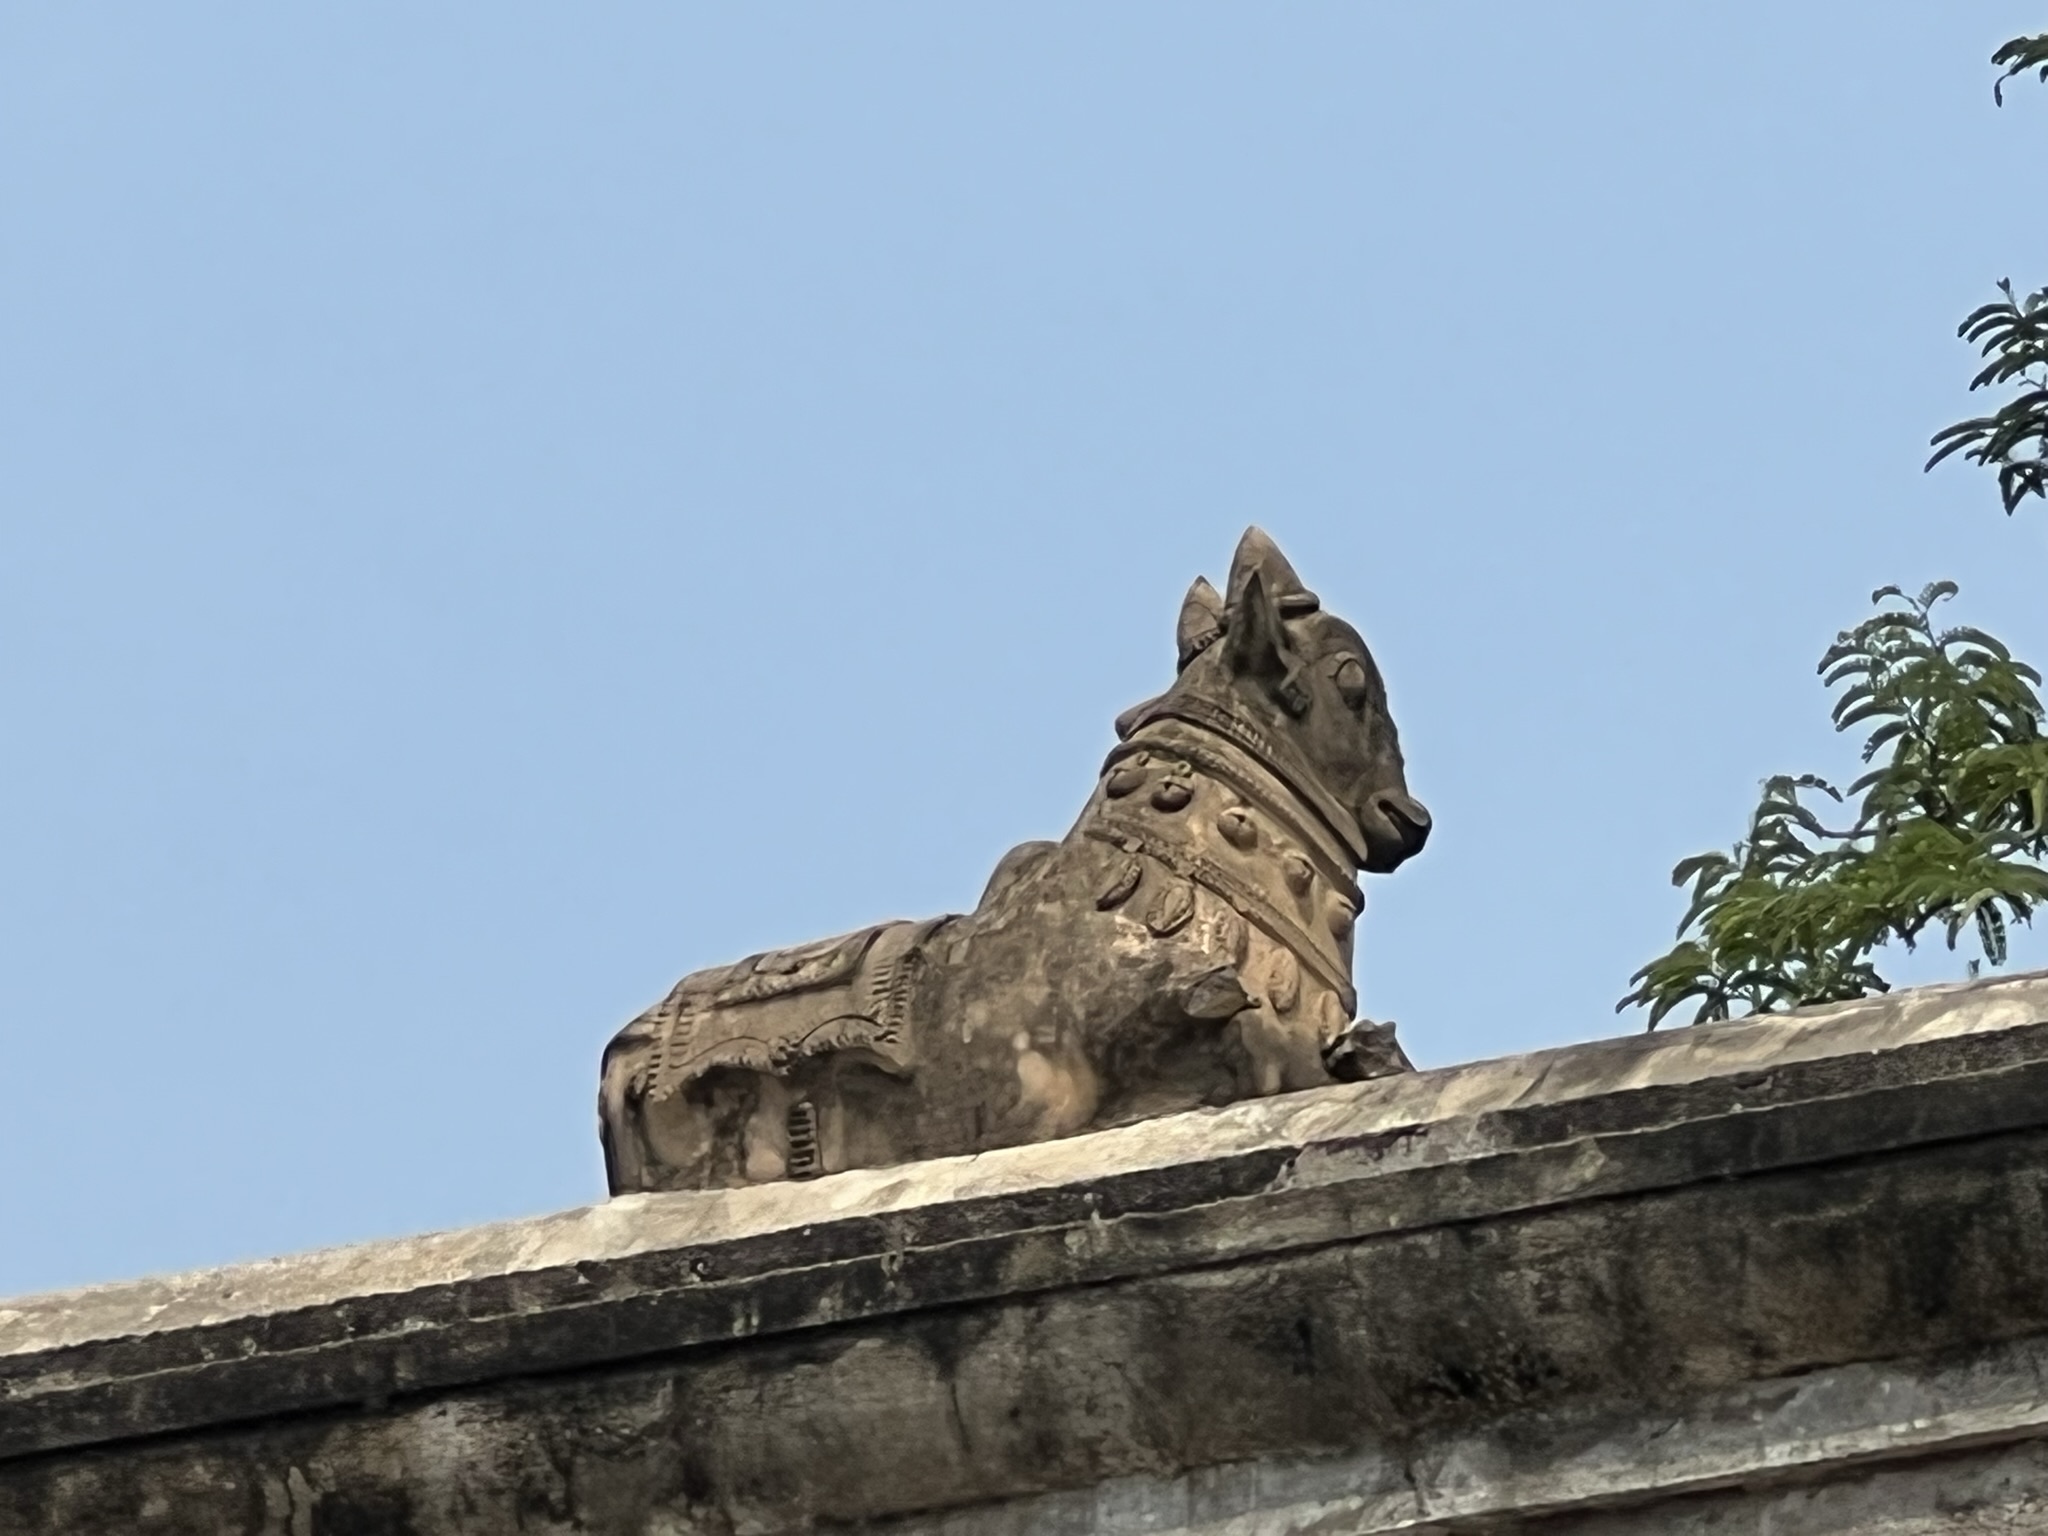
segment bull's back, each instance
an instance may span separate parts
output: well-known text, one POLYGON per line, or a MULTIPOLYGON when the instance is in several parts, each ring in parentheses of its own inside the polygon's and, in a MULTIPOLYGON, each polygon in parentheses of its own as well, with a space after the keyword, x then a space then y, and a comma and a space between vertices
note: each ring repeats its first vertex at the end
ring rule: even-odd
POLYGON ((896 921, 694 972, 618 1033, 605 1052, 599 1112, 612 1192, 751 1181, 748 1161, 765 1150, 744 1145, 751 1122, 770 1111, 799 1111, 783 1138, 805 1140, 800 1104, 789 1086, 808 1075, 806 1068, 836 1058, 894 1077, 908 1076, 916 1059, 912 1011, 929 962, 930 939, 951 917, 916 922, 896 921))

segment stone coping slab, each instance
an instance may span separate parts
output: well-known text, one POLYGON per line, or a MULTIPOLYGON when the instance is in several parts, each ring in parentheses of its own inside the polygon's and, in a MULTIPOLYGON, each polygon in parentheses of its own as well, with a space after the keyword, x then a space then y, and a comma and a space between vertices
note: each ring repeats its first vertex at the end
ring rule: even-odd
POLYGON ((1681 1413, 1663 1405, 1616 1417, 1607 1403, 1583 1425, 1569 1410, 1444 1438, 1405 1458, 1377 1445, 1352 1454, 1207 1466, 1164 1477, 1136 1477, 888 1523, 889 1536, 1033 1536, 1044 1531, 1099 1536, 1141 1530, 1183 1536, 1434 1536, 1448 1530, 1519 1530, 1523 1521, 1619 1509, 1658 1510, 1640 1530, 1664 1530, 1674 1501, 1737 1488, 1760 1502, 1770 1491, 1844 1479, 1881 1466, 2035 1441, 2048 1434, 2048 1342, 2032 1338, 1939 1361, 1861 1363, 1734 1387, 1690 1401, 1681 1413))
POLYGON ((630 1196, 558 1215, 0 1302, 0 1458, 391 1400, 421 1393, 665 1356, 675 1351, 1009 1296, 1228 1264, 1397 1233, 2048 1125, 2048 972, 1902 993, 1758 1022, 1682 1028, 1245 1103, 1025 1148, 738 1191, 630 1196))

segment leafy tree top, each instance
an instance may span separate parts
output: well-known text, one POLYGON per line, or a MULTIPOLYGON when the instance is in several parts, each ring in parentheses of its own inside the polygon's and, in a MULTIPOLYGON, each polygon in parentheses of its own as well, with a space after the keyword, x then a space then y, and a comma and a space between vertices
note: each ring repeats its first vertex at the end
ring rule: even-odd
MULTIPOLYGON (((1997 283, 2003 298, 1976 308, 1958 327, 1959 337, 1976 347, 1984 363, 1969 385, 1971 391, 2008 388, 2014 392, 1989 414, 1955 423, 1933 435, 1927 470, 1956 454, 1996 472, 2003 506, 2009 516, 2029 496, 2048 499, 2048 287, 2019 296, 2008 278, 1997 283)), ((2048 34, 2012 38, 1992 54, 1992 63, 2004 71, 1994 83, 1994 99, 2003 106, 2003 84, 2032 70, 2048 83, 2048 34)))
POLYGON ((2040 80, 2048 83, 2048 34, 2015 37, 2001 45, 1991 57, 1992 64, 2003 68, 2004 72, 1994 83, 1994 99, 1999 106, 2004 105, 2003 85, 2008 81, 2024 74, 2031 69, 2038 69, 2040 80))
POLYGON ((1838 731, 1862 730, 1865 773, 1843 791, 1814 774, 1770 778, 1744 838, 1729 851, 1696 855, 1674 868, 1673 883, 1692 891, 1675 947, 1634 974, 1635 988, 1617 1007, 1647 1006, 1652 1029, 1676 1008, 1696 1002, 1695 1023, 1888 991, 1872 956, 1895 939, 1910 949, 1931 926, 1943 932, 1951 949, 1971 929, 1985 958, 2004 963, 2009 921, 2027 922, 2048 892, 2048 742, 2038 673, 1985 631, 1967 626, 1937 628, 1934 609, 1957 593, 1953 583, 1939 581, 1913 595, 1888 587, 1872 595, 1877 612, 1837 638, 1820 663, 1838 731))

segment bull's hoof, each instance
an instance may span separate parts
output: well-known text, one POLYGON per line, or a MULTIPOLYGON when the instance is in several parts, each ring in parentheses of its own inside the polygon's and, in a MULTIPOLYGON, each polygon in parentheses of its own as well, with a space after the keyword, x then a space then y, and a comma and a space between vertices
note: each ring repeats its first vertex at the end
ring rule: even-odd
POLYGON ((1324 1064, 1330 1075, 1340 1081, 1358 1082, 1415 1070, 1396 1039, 1396 1026, 1393 1022, 1379 1023, 1361 1019, 1351 1023, 1323 1051, 1324 1064))

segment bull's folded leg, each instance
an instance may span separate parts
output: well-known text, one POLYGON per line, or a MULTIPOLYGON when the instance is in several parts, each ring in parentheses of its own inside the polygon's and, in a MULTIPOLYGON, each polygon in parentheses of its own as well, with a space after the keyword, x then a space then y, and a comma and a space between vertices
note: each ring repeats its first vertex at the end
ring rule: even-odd
POLYGON ((1249 1006, 1252 1002, 1234 965, 1222 965, 1196 976, 1181 991, 1179 1005, 1189 1019, 1200 1022, 1224 1023, 1249 1006))
POLYGON ((1330 1081, 1317 1042, 1298 1022, 1280 1017, 1272 1008, 1257 1000, 1230 1021, 1243 1057, 1247 1094, 1258 1096, 1319 1086, 1330 1081))

